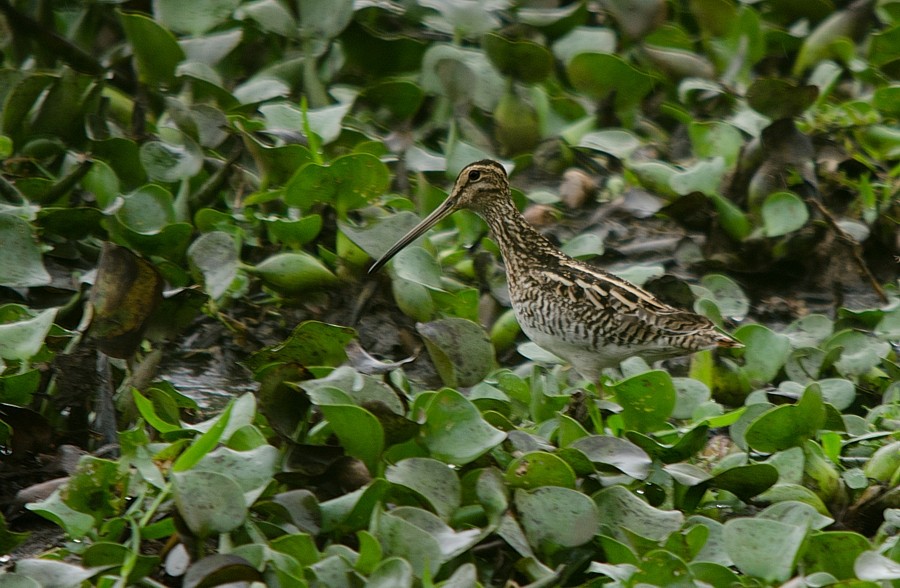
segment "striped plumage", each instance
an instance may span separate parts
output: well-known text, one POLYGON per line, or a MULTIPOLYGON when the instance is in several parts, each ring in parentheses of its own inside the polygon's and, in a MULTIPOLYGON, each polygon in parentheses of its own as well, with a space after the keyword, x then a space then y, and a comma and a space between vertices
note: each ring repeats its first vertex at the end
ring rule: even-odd
POLYGON ((462 208, 473 210, 486 221, 505 261, 511 302, 517 318, 525 334, 538 345, 570 362, 584 376, 596 380, 603 368, 614 367, 628 357, 639 356, 652 360, 681 355, 704 349, 740 346, 737 341, 720 331, 705 317, 664 304, 647 291, 611 274, 565 255, 526 222, 511 200, 507 174, 500 164, 490 159, 469 164, 461 171, 447 200, 398 242, 371 267, 370 272, 376 271, 398 252, 445 217, 462 208))

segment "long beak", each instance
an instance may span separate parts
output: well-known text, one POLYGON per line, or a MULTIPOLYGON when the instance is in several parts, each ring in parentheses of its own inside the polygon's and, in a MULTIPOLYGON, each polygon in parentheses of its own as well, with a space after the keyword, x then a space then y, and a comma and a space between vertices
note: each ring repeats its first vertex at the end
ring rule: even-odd
POLYGON ((369 274, 375 273, 380 269, 394 256, 401 250, 426 232, 443 219, 456 211, 456 199, 451 196, 446 200, 427 217, 405 235, 372 265, 368 271, 369 274))

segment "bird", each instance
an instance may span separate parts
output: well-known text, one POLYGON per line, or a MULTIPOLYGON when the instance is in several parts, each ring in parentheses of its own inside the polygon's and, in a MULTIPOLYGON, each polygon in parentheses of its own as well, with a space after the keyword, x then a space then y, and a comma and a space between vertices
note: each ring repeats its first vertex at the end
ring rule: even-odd
POLYGON ((474 210, 486 223, 505 263, 511 305, 523 332, 535 344, 568 362, 583 377, 597 381, 604 369, 617 367, 623 360, 634 356, 653 361, 684 355, 706 349, 741 347, 741 343, 718 328, 705 316, 666 304, 644 289, 599 268, 566 255, 527 222, 512 200, 507 172, 498 161, 484 159, 467 165, 461 170, 447 199, 384 253, 369 269, 369 274, 375 273, 400 251, 443 219, 461 209, 474 210))

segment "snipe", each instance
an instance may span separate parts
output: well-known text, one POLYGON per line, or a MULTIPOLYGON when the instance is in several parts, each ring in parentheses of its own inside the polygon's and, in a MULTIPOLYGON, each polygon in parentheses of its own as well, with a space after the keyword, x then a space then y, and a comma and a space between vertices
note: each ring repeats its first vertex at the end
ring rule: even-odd
POLYGON ((516 316, 525 334, 536 344, 570 362, 583 376, 596 380, 603 368, 614 367, 628 357, 639 356, 652 361, 717 347, 737 347, 739 342, 718 330, 711 321, 700 315, 665 304, 643 289, 611 274, 565 255, 527 223, 512 201, 507 174, 500 164, 490 159, 468 164, 460 173, 448 198, 424 220, 403 237, 371 266, 370 273, 377 271, 398 252, 448 215, 463 208, 473 210, 486 221, 505 261, 511 302, 516 316))

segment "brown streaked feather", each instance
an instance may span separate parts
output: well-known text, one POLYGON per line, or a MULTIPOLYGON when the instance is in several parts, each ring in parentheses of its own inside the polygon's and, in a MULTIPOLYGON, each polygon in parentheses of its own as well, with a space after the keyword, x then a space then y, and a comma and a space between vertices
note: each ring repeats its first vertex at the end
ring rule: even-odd
POLYGON ((602 270, 574 259, 564 254, 526 222, 512 201, 506 172, 498 162, 483 160, 466 166, 460 173, 447 200, 421 223, 395 244, 369 271, 374 271, 385 264, 394 254, 443 218, 462 208, 473 210, 486 221, 505 261, 511 302, 523 331, 537 344, 569 361, 585 376, 597 377, 601 368, 614 366, 626 358, 634 355, 657 359, 717 347, 738 347, 740 343, 720 330, 706 317, 667 305, 642 288, 602 270))

